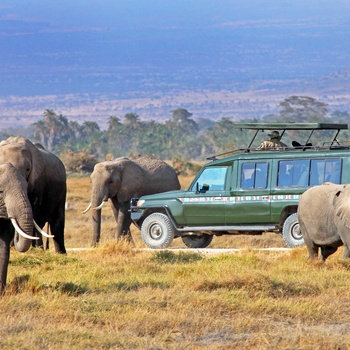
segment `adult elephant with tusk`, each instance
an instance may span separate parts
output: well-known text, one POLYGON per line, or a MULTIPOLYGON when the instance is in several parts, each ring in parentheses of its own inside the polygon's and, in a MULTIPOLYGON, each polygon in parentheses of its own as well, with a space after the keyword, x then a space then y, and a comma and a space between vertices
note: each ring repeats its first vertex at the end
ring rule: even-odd
POLYGON ((11 137, 0 142, 0 164, 5 163, 11 163, 27 181, 27 189, 28 197, 32 207, 33 216, 36 223, 34 231, 40 233, 36 246, 43 246, 42 237, 45 233, 41 230, 47 222, 52 234, 48 236, 53 238, 56 253, 66 254, 64 239, 65 210, 66 192, 66 176, 65 167, 58 157, 44 149, 41 145, 32 143, 31 141, 23 137, 18 137, 11 137))
POLYGON ((14 227, 16 231, 15 246, 18 251, 23 252, 27 251, 31 246, 32 241, 38 238, 33 236, 33 218, 31 206, 27 194, 27 183, 18 170, 12 164, 8 163, 0 165, 0 294, 5 289, 10 253, 10 244, 14 237, 14 227))
POLYGON ((91 202, 84 212, 92 208, 93 235, 92 244, 94 246, 100 241, 101 221, 101 210, 104 204, 110 199, 112 210, 117 223, 116 236, 117 239, 123 236, 131 240, 131 235, 130 230, 131 220, 129 211, 131 198, 151 194, 180 189, 180 184, 175 170, 169 165, 163 161, 150 157, 142 157, 135 160, 131 160, 125 157, 121 157, 114 160, 101 162, 95 165, 91 178, 92 185, 91 202))

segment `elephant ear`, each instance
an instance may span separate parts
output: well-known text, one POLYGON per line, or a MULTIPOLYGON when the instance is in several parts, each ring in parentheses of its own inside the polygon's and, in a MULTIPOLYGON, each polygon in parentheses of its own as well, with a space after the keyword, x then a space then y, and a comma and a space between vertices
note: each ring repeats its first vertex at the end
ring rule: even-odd
POLYGON ((333 201, 336 216, 338 216, 344 225, 345 226, 350 229, 350 186, 342 186, 335 194, 333 201))
POLYGON ((28 183, 28 191, 30 191, 38 185, 39 178, 43 173, 45 168, 43 158, 38 148, 29 140, 22 136, 12 136, 7 139, 1 142, 1 146, 5 146, 8 145, 12 150, 11 156, 14 157, 15 156, 20 157, 22 161, 19 169, 21 173, 26 179, 28 183))
POLYGON ((30 160, 31 166, 29 175, 27 179, 28 183, 28 191, 30 192, 35 189, 35 192, 39 192, 40 196, 41 196, 43 190, 42 181, 41 179, 43 178, 45 170, 45 165, 42 153, 30 140, 26 139, 22 140, 25 146, 25 153, 29 160, 30 160))
POLYGON ((121 178, 121 186, 118 195, 118 199, 119 203, 123 203, 130 200, 133 197, 138 197, 141 195, 140 191, 143 186, 144 176, 144 172, 142 168, 137 164, 131 160, 127 159, 122 163, 121 178))

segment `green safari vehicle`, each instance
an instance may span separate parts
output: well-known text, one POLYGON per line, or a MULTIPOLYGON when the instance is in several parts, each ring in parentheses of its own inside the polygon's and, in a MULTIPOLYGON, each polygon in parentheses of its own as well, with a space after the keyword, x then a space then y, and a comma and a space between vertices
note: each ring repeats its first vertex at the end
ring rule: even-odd
POLYGON ((132 222, 141 230, 142 240, 151 248, 164 248, 170 246, 174 238, 181 237, 185 245, 192 248, 206 248, 215 236, 238 234, 261 234, 267 230, 282 234, 287 245, 292 247, 304 244, 303 238, 300 233, 297 215, 299 196, 310 187, 326 182, 341 183, 350 183, 350 151, 348 145, 341 145, 338 139, 339 131, 348 129, 348 124, 306 123, 238 123, 234 126, 242 131, 249 128, 253 134, 252 140, 247 148, 211 157, 209 162, 203 166, 187 190, 180 190, 144 196, 140 198, 132 198, 130 208, 132 222), (283 142, 300 133, 308 136, 303 144, 293 142, 294 146, 259 149, 253 144, 259 141, 259 134, 272 130, 277 131, 284 137, 283 142), (330 139, 320 142, 325 136, 330 139), (314 145, 314 139, 320 145, 314 145), (316 134, 322 131, 321 137, 316 134))

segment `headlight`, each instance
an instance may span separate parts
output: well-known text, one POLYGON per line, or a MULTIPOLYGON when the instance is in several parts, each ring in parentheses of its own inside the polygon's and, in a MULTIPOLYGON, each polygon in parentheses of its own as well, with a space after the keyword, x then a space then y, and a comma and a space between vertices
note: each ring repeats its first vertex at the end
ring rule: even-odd
POLYGON ((137 207, 138 207, 142 206, 145 202, 145 200, 139 200, 137 203, 137 207))

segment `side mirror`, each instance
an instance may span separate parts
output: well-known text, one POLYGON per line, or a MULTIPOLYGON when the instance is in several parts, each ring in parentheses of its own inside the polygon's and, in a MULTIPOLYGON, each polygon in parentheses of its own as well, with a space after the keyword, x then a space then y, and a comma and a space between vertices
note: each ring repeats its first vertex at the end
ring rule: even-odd
POLYGON ((139 199, 140 198, 136 198, 134 197, 130 199, 130 206, 137 206, 137 203, 139 199))
POLYGON ((201 187, 200 193, 206 193, 209 189, 209 185, 207 184, 203 184, 202 189, 201 187))

